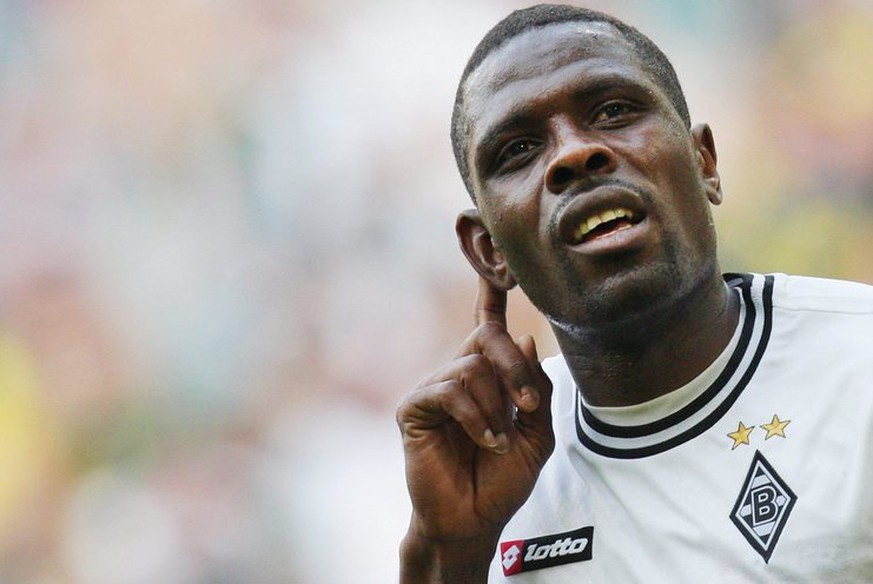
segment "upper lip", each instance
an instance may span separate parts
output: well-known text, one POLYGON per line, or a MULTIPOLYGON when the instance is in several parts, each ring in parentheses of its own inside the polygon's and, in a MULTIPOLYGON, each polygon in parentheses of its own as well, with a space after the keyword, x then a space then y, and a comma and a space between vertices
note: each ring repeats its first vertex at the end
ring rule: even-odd
POLYGON ((628 188, 621 185, 607 183, 595 186, 584 193, 576 195, 560 212, 558 219, 558 235, 561 241, 569 245, 575 245, 580 242, 577 232, 584 222, 594 219, 593 223, 597 223, 596 218, 600 215, 606 214, 605 218, 609 217, 608 211, 623 211, 631 216, 634 223, 641 221, 646 215, 645 202, 639 194, 628 188))

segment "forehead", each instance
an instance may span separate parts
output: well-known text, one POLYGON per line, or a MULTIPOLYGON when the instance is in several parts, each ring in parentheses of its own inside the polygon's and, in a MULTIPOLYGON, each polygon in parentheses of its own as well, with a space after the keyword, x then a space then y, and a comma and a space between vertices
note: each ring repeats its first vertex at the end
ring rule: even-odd
POLYGON ((651 78, 633 46, 612 25, 602 22, 568 22, 548 25, 532 29, 512 38, 489 55, 466 79, 464 87, 465 114, 468 138, 471 131, 483 117, 494 118, 501 106, 509 107, 525 99, 538 97, 571 82, 584 84, 588 77, 606 76, 619 77, 645 85, 653 85, 651 78))
POLYGON ((594 58, 614 59, 618 62, 640 64, 632 45, 610 24, 603 22, 583 22, 556 23, 534 28, 509 39, 490 54, 468 77, 465 84, 469 95, 471 91, 480 92, 494 91, 503 85, 536 76, 548 69, 594 58))

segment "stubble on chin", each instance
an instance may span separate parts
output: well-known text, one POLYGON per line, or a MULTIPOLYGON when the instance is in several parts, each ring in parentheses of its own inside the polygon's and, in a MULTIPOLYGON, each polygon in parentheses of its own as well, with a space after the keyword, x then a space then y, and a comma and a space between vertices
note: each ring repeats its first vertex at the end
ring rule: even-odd
MULTIPOLYGON (((711 266, 695 265, 683 258, 676 245, 667 242, 662 260, 636 266, 630 261, 623 267, 617 260, 614 273, 596 282, 578 280, 578 273, 567 261, 562 268, 567 276, 565 280, 566 287, 563 304, 559 303, 559 295, 535 288, 528 295, 531 301, 558 332, 603 343, 626 342, 637 338, 642 342, 650 337, 659 335, 659 328, 664 329, 671 318, 679 318, 698 289, 709 280, 712 269, 717 269, 716 262, 711 266)), ((520 281, 523 290, 528 288, 520 281)))

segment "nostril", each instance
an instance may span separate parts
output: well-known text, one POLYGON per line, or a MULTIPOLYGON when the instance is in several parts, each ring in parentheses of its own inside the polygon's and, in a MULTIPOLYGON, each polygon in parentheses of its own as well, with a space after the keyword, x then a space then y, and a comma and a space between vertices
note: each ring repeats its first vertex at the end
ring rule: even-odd
POLYGON ((548 167, 545 176, 545 182, 547 187, 556 194, 561 192, 577 180, 586 179, 595 175, 608 173, 613 170, 615 163, 613 155, 608 148, 600 144, 574 143, 558 154, 548 167))
POLYGON ((574 175, 573 171, 568 167, 562 166, 553 170, 552 174, 551 179, 552 184, 557 186, 562 185, 572 180, 574 175))
POLYGON ((609 165, 609 160, 605 153, 597 152, 592 154, 586 162, 586 170, 590 172, 595 172, 600 170, 604 168, 609 165))

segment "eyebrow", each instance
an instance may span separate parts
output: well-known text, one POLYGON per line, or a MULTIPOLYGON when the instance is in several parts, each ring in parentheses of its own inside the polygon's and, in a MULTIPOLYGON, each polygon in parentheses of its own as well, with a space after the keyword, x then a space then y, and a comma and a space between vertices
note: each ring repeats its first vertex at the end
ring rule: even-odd
POLYGON ((473 151, 473 158, 477 168, 486 154, 492 152, 500 142, 503 136, 516 128, 529 127, 533 124, 534 116, 525 108, 519 108, 514 111, 511 110, 508 115, 492 126, 487 129, 473 151))
MULTIPOLYGON (((493 150, 500 141, 502 136, 517 128, 529 127, 535 124, 535 116, 531 113, 532 106, 522 105, 511 109, 499 120, 485 130, 480 140, 473 151, 473 160, 477 167, 485 155, 493 150)), ((627 76, 614 73, 609 73, 586 79, 573 90, 572 101, 582 101, 599 96, 619 88, 628 89, 641 94, 649 94, 651 87, 627 76)))

